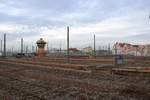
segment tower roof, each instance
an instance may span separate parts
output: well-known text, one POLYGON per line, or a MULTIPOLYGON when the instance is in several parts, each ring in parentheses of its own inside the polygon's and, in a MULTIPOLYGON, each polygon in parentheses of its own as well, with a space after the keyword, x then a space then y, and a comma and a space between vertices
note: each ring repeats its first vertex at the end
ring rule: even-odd
POLYGON ((46 44, 46 42, 42 39, 44 38, 39 38, 41 39, 36 42, 38 44, 46 44))

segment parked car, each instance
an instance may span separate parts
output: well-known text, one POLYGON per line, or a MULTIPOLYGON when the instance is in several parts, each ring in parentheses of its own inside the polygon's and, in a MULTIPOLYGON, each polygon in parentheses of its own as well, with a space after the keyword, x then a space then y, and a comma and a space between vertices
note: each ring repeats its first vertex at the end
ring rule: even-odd
POLYGON ((16 58, 21 58, 25 56, 25 54, 23 53, 17 53, 16 56, 16 58))

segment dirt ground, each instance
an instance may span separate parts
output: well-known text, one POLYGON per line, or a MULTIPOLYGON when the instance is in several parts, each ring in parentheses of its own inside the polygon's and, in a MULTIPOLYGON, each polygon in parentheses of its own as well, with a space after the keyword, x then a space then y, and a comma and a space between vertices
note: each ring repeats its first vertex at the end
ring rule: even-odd
POLYGON ((91 73, 87 71, 65 70, 66 69, 52 68, 44 67, 37 67, 37 65, 28 65, 24 64, 24 65, 18 63, 14 64, 8 63, 7 62, 3 63, 0 62, 0 100, 150 100, 150 77, 134 76, 117 75, 113 74, 95 73, 91 73))

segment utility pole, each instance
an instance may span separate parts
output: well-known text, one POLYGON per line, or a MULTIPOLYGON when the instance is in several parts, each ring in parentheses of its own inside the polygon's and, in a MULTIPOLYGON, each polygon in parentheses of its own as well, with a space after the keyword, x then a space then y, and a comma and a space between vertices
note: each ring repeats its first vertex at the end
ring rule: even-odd
POLYGON ((99 52, 101 50, 101 46, 99 46, 99 52))
POLYGON ((51 53, 53 49, 52 48, 52 42, 50 45, 50 52, 48 53, 51 53))
POLYGON ((95 33, 94 35, 94 56, 96 56, 96 50, 95 39, 95 33))
POLYGON ((117 44, 119 43, 116 43, 115 46, 115 55, 117 55, 117 44))
POLYGON ((69 54, 69 26, 67 26, 67 61, 69 64, 70 60, 69 57, 70 59, 69 54))
POLYGON ((108 44, 108 48, 109 56, 111 54, 110 45, 111 44, 108 44))
POLYGON ((98 52, 100 56, 101 50, 101 46, 99 46, 99 52, 98 52))
POLYGON ((2 45, 3 47, 2 43, 3 43, 1 39, 1 50, 0 48, 2 54, 2 45))
POLYGON ((26 55, 28 52, 28 46, 26 46, 26 55))
POLYGON ((13 51, 13 46, 11 49, 11 53, 13 54, 14 50, 13 51))
POLYGON ((37 52, 37 45, 36 47, 36 54, 37 52))
POLYGON ((114 47, 115 51, 115 66, 117 66, 117 57, 116 59, 117 53, 117 44, 119 43, 115 43, 114 47))
POLYGON ((60 45, 59 50, 61 54, 61 49, 62 51, 61 46, 61 42, 60 45))
POLYGON ((136 57, 137 55, 138 50, 136 46, 136 57))
POLYGON ((32 44, 32 53, 34 53, 34 46, 32 44))
POLYGON ((103 52, 105 50, 105 46, 103 44, 102 48, 103 52))
POLYGON ((49 54, 49 43, 47 41, 47 54, 49 54))
POLYGON ((21 38, 21 54, 23 54, 23 38, 21 38))
POLYGON ((4 57, 6 57, 6 34, 4 34, 4 57))

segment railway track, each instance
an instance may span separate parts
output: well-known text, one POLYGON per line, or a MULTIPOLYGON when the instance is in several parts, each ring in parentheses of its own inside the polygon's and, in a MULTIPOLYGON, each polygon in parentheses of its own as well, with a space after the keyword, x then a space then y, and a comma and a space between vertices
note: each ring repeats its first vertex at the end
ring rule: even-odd
MULTIPOLYGON (((92 74, 88 71, 78 70, 63 68, 48 66, 40 65, 32 63, 28 64, 27 62, 22 62, 5 60, 1 60, 0 63, 0 91, 3 91, 7 93, 7 95, 10 95, 10 99, 9 97, 8 100, 12 100, 13 96, 15 96, 15 100, 68 100, 78 100, 83 96, 89 99, 85 99, 85 100, 89 100, 90 96, 95 99, 92 100, 98 100, 102 98, 101 95, 104 95, 105 98, 107 98, 106 100, 112 100, 108 98, 108 95, 116 96, 115 95, 119 96, 122 95, 122 97, 127 97, 128 93, 124 94, 118 94, 123 92, 126 90, 122 90, 134 83, 134 84, 138 85, 137 89, 146 85, 148 87, 149 85, 144 83, 149 82, 150 78, 145 78, 140 77, 140 78, 126 76, 114 75, 105 75, 101 74, 95 75, 97 74, 92 74)), ((146 96, 140 94, 141 92, 135 93, 138 91, 133 91, 135 96, 134 96, 135 100, 139 100, 135 97, 139 95, 144 98, 146 96)), ((145 93, 148 98, 149 88, 143 93, 145 93)), ((143 99, 146 100, 150 100, 148 99, 143 99)), ((4 100, 6 99, 1 99, 4 100)))
POLYGON ((88 66, 79 64, 70 64, 56 63, 50 63, 46 62, 48 63, 42 62, 37 61, 39 62, 35 61, 31 61, 21 60, 16 59, 18 60, 10 60, 6 59, 4 60, 0 60, 1 62, 5 62, 12 63, 10 62, 14 63, 27 64, 37 65, 46 66, 53 66, 61 68, 65 68, 79 70, 88 70, 88 66))
MULTIPOLYGON (((45 82, 43 78, 41 79, 36 79, 36 81, 31 79, 27 76, 29 75, 23 75, 23 77, 20 77, 20 73, 19 72, 26 70, 27 70, 27 68, 21 67, 20 69, 16 70, 7 71, 0 73, 0 88, 1 86, 4 87, 0 89, 4 90, 8 92, 8 94, 15 96, 16 98, 20 98, 17 100, 24 100, 22 99, 29 100, 49 100, 48 98, 52 99, 53 98, 57 98, 57 96, 59 96, 63 94, 62 92, 66 91, 65 92, 65 94, 69 94, 70 91, 67 92, 68 89, 71 89, 72 85, 74 87, 79 87, 75 90, 78 92, 82 92, 81 91, 86 93, 86 91, 88 91, 92 92, 92 90, 96 92, 96 91, 99 92, 99 91, 104 92, 109 92, 103 89, 98 86, 84 82, 72 79, 60 78, 61 79, 55 78, 53 80, 52 76, 49 80, 54 81, 54 83, 52 83, 49 81, 45 82), (59 87, 58 86, 62 83, 65 85, 63 86, 55 89, 54 87, 59 87), (57 92, 56 95, 49 95, 54 93, 57 92), (26 81, 26 77, 28 77, 27 79, 26 81), (55 86, 53 87, 52 87, 53 85, 55 86), (53 84, 55 83, 55 85, 53 84)), ((17 64, 16 64, 16 65, 20 66, 17 64)))
POLYGON ((9 94, 16 98, 20 98, 17 100, 29 100, 26 98, 30 97, 31 100, 47 100, 41 97, 40 96, 37 92, 41 92, 39 93, 45 92, 44 88, 40 85, 30 83, 30 82, 23 80, 21 80, 12 76, 11 76, 4 74, 0 74, 0 85, 1 89, 8 92, 8 94, 9 94))

